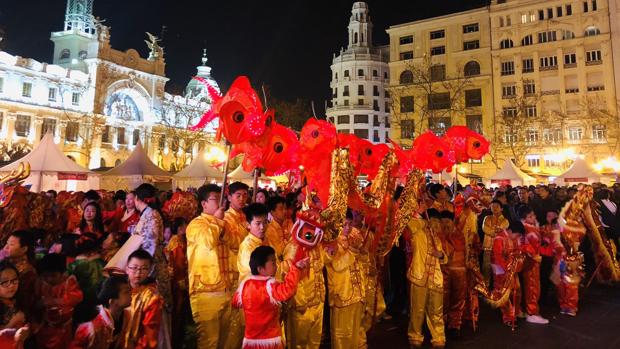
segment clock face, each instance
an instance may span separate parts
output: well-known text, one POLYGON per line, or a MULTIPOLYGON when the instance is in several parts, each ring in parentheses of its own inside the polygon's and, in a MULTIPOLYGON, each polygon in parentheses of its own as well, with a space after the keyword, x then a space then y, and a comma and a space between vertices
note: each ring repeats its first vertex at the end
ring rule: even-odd
POLYGON ((110 116, 116 119, 127 121, 143 121, 142 113, 141 113, 132 97, 122 91, 118 91, 109 96, 106 101, 104 111, 106 116, 110 116))

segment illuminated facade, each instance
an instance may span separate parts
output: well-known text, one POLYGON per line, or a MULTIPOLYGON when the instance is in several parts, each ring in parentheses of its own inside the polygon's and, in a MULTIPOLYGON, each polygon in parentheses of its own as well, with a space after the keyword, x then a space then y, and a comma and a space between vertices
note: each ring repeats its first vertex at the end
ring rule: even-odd
MULTIPOLYGON (((478 62, 478 74, 472 78, 473 84, 481 89, 479 113, 482 121, 482 133, 495 143, 494 160, 501 165, 506 158, 522 157, 521 167, 534 173, 538 172, 556 175, 564 171, 574 156, 583 157, 592 165, 608 157, 617 155, 620 134, 618 126, 618 84, 620 80, 620 29, 618 0, 551 1, 513 0, 493 0, 489 7, 482 8, 390 27, 390 54, 391 88, 397 90, 404 85, 399 78, 404 71, 411 51, 414 61, 428 54, 434 62, 447 66, 447 77, 451 68, 460 67, 467 73, 469 61, 478 62), (523 113, 532 120, 518 136, 503 125, 520 111, 515 109, 523 109, 523 113), (508 145, 520 143, 523 154, 518 154, 508 145), (515 107, 515 100, 519 100, 527 105, 515 107)), ((405 146, 415 131, 411 124, 417 121, 416 111, 401 114, 399 106, 407 105, 401 103, 394 108, 399 120, 413 120, 393 124, 393 133, 405 146)), ((490 155, 480 164, 468 165, 465 170, 487 177, 496 171, 495 163, 490 155)), ((451 124, 474 125, 456 112, 449 117, 451 124)))
MULTIPOLYGON (((156 37, 151 36, 148 42, 150 53, 149 58, 142 58, 136 50, 130 49, 124 52, 113 49, 110 45, 110 28, 92 16, 92 0, 68 0, 63 30, 51 33, 51 39, 54 43, 54 55, 52 64, 39 62, 0 51, 0 142, 6 151, 16 147, 34 148, 46 132, 53 133, 55 141, 66 154, 81 165, 91 168, 112 167, 126 159, 138 141, 142 143, 153 161, 168 169, 174 157, 169 148, 172 140, 164 138, 169 124, 162 123, 163 116, 170 112, 166 107, 173 101, 198 111, 208 108, 209 102, 203 87, 192 82, 188 85, 186 97, 173 96, 163 91, 166 83, 164 53, 156 37)), ((205 54, 197 74, 218 87, 211 77, 205 54)), ((192 152, 197 153, 203 144, 195 143, 192 152)))

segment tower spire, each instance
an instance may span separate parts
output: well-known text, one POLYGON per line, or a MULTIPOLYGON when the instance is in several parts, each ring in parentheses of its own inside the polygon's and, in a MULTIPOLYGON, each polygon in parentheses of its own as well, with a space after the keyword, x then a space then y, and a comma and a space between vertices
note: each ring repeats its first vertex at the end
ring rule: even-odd
POLYGON ((90 35, 94 35, 96 31, 93 14, 93 4, 94 0, 67 0, 67 4, 65 18, 64 31, 75 31, 82 34, 90 35))
POLYGON ((206 54, 206 48, 203 48, 203 55, 201 59, 202 63, 202 66, 206 66, 206 64, 208 60, 206 54))
POLYGON ((372 23, 368 14, 369 13, 368 6, 365 2, 359 2, 353 3, 349 25, 348 27, 349 31, 349 48, 358 47, 372 47, 372 23))

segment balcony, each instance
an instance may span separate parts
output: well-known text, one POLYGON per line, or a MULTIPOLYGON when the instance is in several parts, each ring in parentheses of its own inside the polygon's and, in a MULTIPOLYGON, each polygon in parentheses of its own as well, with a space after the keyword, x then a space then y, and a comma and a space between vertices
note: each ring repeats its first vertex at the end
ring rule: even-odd
POLYGON ((602 60, 591 60, 593 61, 588 61, 586 62, 586 66, 600 65, 602 64, 602 60))
POLYGON ((549 95, 555 95, 560 94, 560 90, 550 90, 546 91, 542 91, 541 94, 542 96, 549 95))
POLYGON ((580 93, 579 92, 579 88, 572 88, 570 89, 565 89, 565 93, 568 94, 580 93))
POLYGON ((577 67, 577 63, 571 63, 567 64, 564 64, 564 68, 567 69, 571 68, 575 68, 577 67))
POLYGON ((541 66, 539 69, 539 71, 547 71, 558 70, 558 66, 556 65, 552 66, 543 66, 545 67, 541 66))

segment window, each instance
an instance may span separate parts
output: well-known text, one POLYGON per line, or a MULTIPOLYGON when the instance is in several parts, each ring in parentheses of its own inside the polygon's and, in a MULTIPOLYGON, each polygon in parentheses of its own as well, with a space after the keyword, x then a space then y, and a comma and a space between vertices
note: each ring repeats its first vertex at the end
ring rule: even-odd
POLYGON ((528 155, 527 160, 528 167, 532 168, 536 167, 540 167, 540 157, 538 156, 529 156, 528 155))
POLYGON ((475 76, 480 75, 480 66, 478 62, 474 61, 467 62, 464 68, 464 75, 467 76, 475 76))
POLYGON ((364 85, 358 85, 358 96, 363 96, 364 94, 364 85))
POLYGON ((405 51, 400 53, 400 60, 406 60, 413 59, 413 51, 405 51))
POLYGON ((104 158, 101 158, 100 161, 100 168, 106 168, 106 162, 104 158))
POLYGON ((368 139, 369 133, 368 129, 355 129, 354 131, 354 135, 362 139, 368 139))
POLYGON ((400 138, 403 139, 412 139, 414 136, 414 121, 412 120, 402 120, 400 123, 400 130, 401 134, 400 138))
POLYGON ((368 122, 368 115, 354 115, 354 123, 358 124, 359 123, 367 124, 368 122))
POLYGON ((373 100, 373 110, 376 111, 380 111, 379 103, 378 100, 373 100))
POLYGON ((562 36, 562 40, 567 40, 574 39, 575 37, 575 33, 569 30, 562 30, 561 32, 562 36))
POLYGON ((413 74, 410 70, 406 70, 402 72, 399 79, 400 84, 409 84, 413 83, 413 74))
POLYGON ((133 145, 137 145, 140 140, 140 130, 138 129, 134 129, 133 132, 133 137, 132 143, 133 145))
POLYGON ((117 144, 126 144, 125 132, 125 128, 123 127, 117 127, 116 132, 117 130, 117 144))
POLYGON ((379 87, 377 85, 373 85, 373 96, 380 96, 379 87))
POLYGON ((506 85, 502 86, 502 97, 506 99, 507 98, 511 98, 516 96, 516 86, 513 84, 509 85, 506 85))
POLYGON ((48 101, 52 102, 56 101, 57 88, 49 88, 48 93, 48 101))
POLYGON ((465 101, 466 107, 474 107, 481 106, 482 102, 481 89, 473 89, 471 90, 466 90, 465 93, 465 101))
POLYGON ((399 38, 400 45, 411 44, 413 43, 413 35, 407 35, 409 36, 404 36, 399 38))
POLYGON ((500 49, 506 49, 514 47, 514 44, 512 40, 508 39, 505 39, 500 42, 500 49))
POLYGON ((2 126, 4 119, 3 121, 4 113, 2 112, 0 112, 0 130, 2 130, 2 126))
POLYGON ((344 73, 344 77, 349 77, 350 75, 349 74, 349 70, 345 70, 344 73))
POLYGON ((522 70, 523 73, 530 73, 534 71, 534 62, 532 58, 527 58, 529 59, 523 59, 522 62, 523 67, 522 70))
POLYGON ((87 51, 83 50, 81 51, 79 51, 78 56, 79 59, 82 60, 86 59, 87 57, 87 51))
POLYGON ((378 77, 378 72, 375 68, 375 70, 373 70, 373 77, 378 77))
POLYGON ((349 86, 347 85, 348 86, 344 86, 343 91, 343 97, 349 96, 349 86))
POLYGON ((334 88, 332 96, 333 98, 337 98, 338 96, 338 91, 337 87, 335 88, 334 88))
POLYGON ((430 68, 430 77, 431 81, 441 81, 445 80, 446 76, 446 72, 445 65, 435 64, 437 65, 432 65, 430 68))
POLYGON ((364 105, 364 99, 358 99, 357 105, 361 106, 364 105))
POLYGON ((579 127, 570 127, 568 131, 569 131, 569 141, 576 142, 581 141, 583 137, 583 128, 579 127))
POLYGON ((557 56, 550 56, 546 57, 541 57, 540 60, 540 66, 541 70, 556 68, 557 68, 557 56))
POLYGON ((512 61, 508 61, 506 62, 502 62, 501 65, 501 75, 514 75, 515 71, 514 70, 514 62, 512 61))
POLYGON ((536 144, 538 141, 539 135, 538 131, 534 129, 529 129, 531 130, 527 130, 526 135, 526 143, 531 144, 536 144))
POLYGON ((445 32, 442 28, 442 30, 439 30, 430 32, 430 38, 431 40, 443 38, 445 37, 445 32))
POLYGON ((57 120, 55 119, 49 118, 45 118, 43 121, 41 133, 41 140, 48 132, 51 133, 53 137, 55 135, 56 125, 57 120))
POLYGON ((537 115, 537 108, 534 104, 534 106, 526 106, 525 108, 527 118, 528 117, 536 117, 537 115))
POLYGON ((591 51, 587 51, 586 54, 586 62, 598 62, 602 61, 601 51, 599 50, 595 50, 591 51))
POLYGON ((387 113, 391 112, 390 111, 389 104, 390 103, 386 101, 384 105, 384 111, 387 113))
POLYGON ((388 90, 386 90, 388 89, 384 90, 384 96, 385 98, 389 98, 390 96, 390 94, 388 90))
POLYGON ((504 143, 511 144, 515 144, 517 140, 517 136, 514 132, 506 131, 505 130, 504 139, 504 143))
POLYGON ((378 127, 380 126, 380 122, 379 117, 378 115, 374 115, 373 118, 373 125, 374 127, 378 127))
POLYGON ((536 92, 535 83, 532 81, 524 81, 523 84, 523 91, 525 96, 530 96, 535 94, 536 92))
POLYGON ((464 25, 463 28, 463 33, 467 33, 478 32, 479 30, 479 24, 477 23, 475 23, 473 24, 464 25))
POLYGON ((79 127, 79 123, 77 122, 69 121, 67 123, 65 135, 66 141, 73 142, 77 142, 78 138, 79 127))
POLYGON ((384 79, 388 79, 388 73, 386 72, 384 72, 383 77, 384 75, 384 79))
POLYGON ((516 117, 517 113, 517 108, 515 107, 504 107, 503 110, 503 116, 507 118, 512 118, 516 117))
POLYGON ((162 135, 160 135, 158 147, 162 150, 166 147, 166 137, 163 133, 162 135))
POLYGON ((338 74, 336 71, 334 74, 334 80, 338 80, 338 74))
POLYGON ((434 110, 447 109, 451 107, 450 92, 444 92, 442 93, 432 93, 428 95, 428 110, 434 110))
POLYGON ((0 93, 2 93, 3 92, 4 78, 0 76, 0 93))
POLYGON ((344 105, 345 106, 349 106, 349 100, 347 99, 343 101, 344 105))
POLYGON ((595 143, 605 143, 606 141, 606 130, 604 125, 594 125, 592 129, 592 141, 595 143))
POLYGON ((529 15, 526 13, 525 13, 521 15, 521 23, 523 24, 528 23, 529 19, 529 15))
POLYGON ((547 18, 549 19, 553 18, 553 8, 548 8, 547 11, 547 18))
POLYGON ((506 26, 511 26, 511 19, 510 15, 507 15, 506 18, 506 26))
POLYGON ((557 7, 556 10, 556 16, 558 17, 562 17, 563 15, 563 9, 560 5, 560 7, 557 7))
POLYGON ((111 143, 111 126, 107 125, 103 127, 102 134, 102 142, 105 143, 111 143))
POLYGON ((546 168, 555 167, 559 167, 561 166, 561 162, 553 158, 549 159, 546 158, 545 161, 545 166, 546 168))
POLYGON ((595 11, 597 10, 597 4, 596 0, 592 0, 592 10, 595 11))
POLYGON ((572 5, 568 4, 567 6, 566 4, 566 15, 568 16, 572 15, 572 5))
POLYGON ((592 36, 599 35, 600 33, 600 29, 594 26, 590 26, 586 28, 584 36, 592 36))
POLYGON ((564 57, 564 64, 567 65, 576 65, 576 55, 575 53, 571 53, 569 54, 565 54, 564 57))
POLYGON ((72 105, 77 106, 80 104, 80 93, 76 92, 73 92, 72 95, 72 105))
POLYGON ((65 49, 61 50, 59 58, 61 60, 69 59, 70 57, 70 50, 68 49, 65 49))
POLYGON ((555 129, 544 129, 543 132, 543 140, 548 143, 554 144, 559 143, 562 141, 562 131, 559 127, 555 129))
POLYGON ((468 41, 464 42, 463 47, 464 47, 463 50, 470 50, 477 49, 480 47, 479 44, 479 40, 471 40, 473 41, 468 41))
POLYGON ((17 136, 22 137, 28 137, 28 136, 30 132, 31 116, 29 115, 19 115, 19 113, 16 117, 15 126, 15 131, 17 136))
POLYGON ((466 126, 471 130, 480 134, 483 134, 482 120, 482 116, 480 115, 467 115, 466 118, 466 126))
POLYGON ((523 46, 528 46, 533 44, 533 38, 531 34, 526 36, 522 39, 521 44, 523 46))
POLYGON ((583 3, 583 12, 586 13, 588 12, 588 3, 589 2, 585 1, 583 3))
POLYGON ((543 20, 545 19, 544 14, 544 10, 538 10, 538 16, 539 20, 543 20))
POLYGON ((542 32, 538 33, 538 41, 539 43, 543 43, 555 41, 557 40, 557 32, 555 31, 545 31, 547 32, 542 32))
POLYGON ((405 112, 414 112, 414 97, 412 96, 404 96, 400 98, 400 112, 404 113, 405 112))
POLYGON ((445 53, 445 46, 439 46, 435 47, 432 47, 431 50, 431 56, 440 55, 446 54, 445 53))
POLYGON ((32 93, 32 83, 28 82, 24 82, 22 86, 22 96, 25 97, 31 97, 32 93))
POLYGON ((445 134, 446 130, 450 128, 451 126, 451 118, 449 117, 437 117, 435 118, 429 118, 429 128, 431 131, 437 135, 441 136, 441 135, 445 134))
POLYGON ((364 75, 364 70, 362 69, 358 69, 358 73, 357 75, 361 77, 365 76, 364 75))
POLYGON ((338 118, 338 124, 349 124, 350 122, 350 116, 348 115, 339 115, 338 118))
POLYGON ((499 25, 500 27, 504 27, 504 17, 499 17, 499 25))

